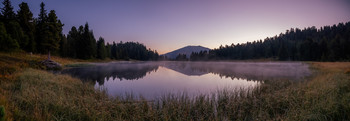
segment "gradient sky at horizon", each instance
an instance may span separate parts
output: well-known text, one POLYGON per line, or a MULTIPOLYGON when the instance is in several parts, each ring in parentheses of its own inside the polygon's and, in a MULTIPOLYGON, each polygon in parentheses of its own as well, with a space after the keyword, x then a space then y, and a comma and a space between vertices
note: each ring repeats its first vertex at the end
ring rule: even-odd
MULTIPOLYGON (((144 44, 148 47, 156 50, 161 54, 189 45, 201 45, 213 49, 221 45, 243 43, 274 36, 291 28, 302 28, 314 26, 318 28, 322 26, 336 24, 350 21, 350 0, 171 0, 99 0, 44 0, 47 10, 55 10, 59 18, 65 25, 63 31, 66 35, 72 26, 77 26, 84 25, 87 21, 94 33, 96 39, 101 36, 108 42, 117 41, 136 41, 144 44)), ((41 1, 37 0, 11 0, 16 12, 18 9, 18 4, 22 2, 27 2, 35 17, 37 17, 40 8, 39 5, 41 1)))

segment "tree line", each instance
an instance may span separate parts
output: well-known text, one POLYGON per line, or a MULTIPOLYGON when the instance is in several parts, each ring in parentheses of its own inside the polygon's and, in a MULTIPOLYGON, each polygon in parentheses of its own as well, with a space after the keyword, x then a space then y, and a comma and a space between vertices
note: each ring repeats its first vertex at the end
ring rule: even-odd
POLYGON ((64 24, 57 17, 55 10, 50 10, 48 14, 43 1, 40 5, 40 12, 37 18, 33 18, 33 13, 31 12, 27 3, 23 2, 19 5, 19 10, 15 13, 10 0, 5 0, 2 2, 3 6, 0 15, 0 51, 7 52, 22 50, 27 52, 45 54, 49 52, 54 55, 58 55, 65 57, 84 59, 91 59, 95 58, 102 59, 108 58, 115 59, 119 59, 152 60, 158 60, 158 54, 156 50, 147 49, 144 45, 137 42, 130 42, 122 43, 124 42, 110 44, 105 42, 104 38, 100 37, 96 41, 92 29, 91 31, 87 22, 83 27, 82 25, 77 28, 73 26, 66 37, 62 32, 64 24))
MULTIPOLYGON (((19 50, 35 53, 46 54, 49 52, 54 55, 58 55, 65 57, 84 59, 95 59, 93 58, 103 59, 107 58, 114 59, 123 59, 127 60, 131 59, 140 60, 157 60, 159 57, 157 51, 149 49, 145 46, 137 42, 132 42, 106 43, 104 38, 100 37, 96 40, 88 24, 82 25, 77 28, 74 25, 66 36, 62 32, 64 24, 58 18, 54 9, 47 12, 43 1, 40 5, 40 11, 37 18, 33 18, 33 13, 31 12, 27 3, 23 2, 19 5, 19 10, 15 13, 10 0, 3 0, 0 16, 0 51, 9 52, 19 50)), ((263 40, 258 40, 241 44, 235 44, 227 45, 208 51, 192 53, 189 59, 194 61, 199 60, 234 60, 257 59, 263 59, 268 58, 276 60, 307 61, 346 61, 350 60, 350 22, 329 26, 325 26, 318 29, 315 27, 310 27, 302 29, 297 28, 293 28, 273 37, 269 37, 263 40)), ((183 55, 178 55, 175 60, 189 60, 183 55)))
POLYGON ((11 4, 10 0, 5 0, 1 3, 3 4, 3 8, 1 8, 0 21, 0 51, 4 51, 8 52, 20 49, 29 52, 42 53, 46 53, 49 51, 56 53, 59 49, 59 43, 63 36, 62 31, 63 24, 61 22, 58 18, 54 10, 50 10, 48 14, 45 8, 45 4, 43 3, 40 4, 40 12, 37 18, 33 18, 33 15, 29 8, 28 4, 24 2, 18 5, 20 9, 15 13, 11 4))
POLYGON ((78 29, 74 26, 72 27, 67 36, 67 39, 62 41, 62 56, 67 57, 85 59, 89 59, 94 58, 103 59, 107 58, 114 59, 120 59, 127 60, 131 59, 138 60, 158 60, 158 55, 157 51, 149 49, 144 45, 137 42, 127 42, 123 43, 122 41, 118 43, 113 42, 112 44, 106 43, 105 42, 104 38, 101 37, 96 41, 93 34, 93 31, 89 29, 88 23, 86 23, 85 26, 80 25, 78 29))
POLYGON ((350 22, 346 23, 340 23, 336 25, 330 26, 325 26, 318 29, 315 27, 309 27, 302 30, 298 28, 292 28, 284 33, 282 33, 273 37, 269 37, 263 40, 259 40, 251 42, 247 42, 242 44, 234 44, 222 46, 218 48, 210 50, 209 52, 205 51, 192 53, 189 59, 194 61, 199 60, 235 60, 258 59, 264 59, 269 58, 275 60, 279 60, 286 61, 284 60, 297 61, 350 61, 350 22))

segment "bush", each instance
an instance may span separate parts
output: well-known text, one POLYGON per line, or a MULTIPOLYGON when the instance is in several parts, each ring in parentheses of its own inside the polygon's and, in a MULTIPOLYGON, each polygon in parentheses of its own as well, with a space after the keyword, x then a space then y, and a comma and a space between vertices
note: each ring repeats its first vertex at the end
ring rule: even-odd
POLYGON ((0 106, 0 121, 5 121, 5 117, 6 113, 5 112, 5 108, 2 106, 0 106))

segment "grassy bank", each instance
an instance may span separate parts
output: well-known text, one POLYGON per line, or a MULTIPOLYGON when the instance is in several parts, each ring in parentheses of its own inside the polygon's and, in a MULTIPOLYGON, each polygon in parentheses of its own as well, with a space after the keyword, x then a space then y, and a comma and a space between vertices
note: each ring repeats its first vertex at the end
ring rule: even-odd
MULTIPOLYGON (((309 63, 311 67, 315 70, 314 75, 303 82, 293 83, 287 80, 273 81, 266 81, 259 87, 248 92, 244 91, 219 90, 217 95, 203 95, 191 98, 183 94, 174 95, 170 94, 154 102, 150 102, 143 100, 135 100, 131 97, 127 97, 112 99, 102 92, 96 91, 92 85, 83 83, 79 80, 66 75, 55 75, 40 69, 42 68, 35 63, 44 58, 39 55, 23 55, 0 54, 1 73, 0 82, 0 106, 4 107, 6 115, 5 120, 350 120, 350 63, 346 62, 338 63, 323 63, 319 62, 309 63)), ((77 60, 57 58, 52 59, 65 64, 75 63, 77 60)))

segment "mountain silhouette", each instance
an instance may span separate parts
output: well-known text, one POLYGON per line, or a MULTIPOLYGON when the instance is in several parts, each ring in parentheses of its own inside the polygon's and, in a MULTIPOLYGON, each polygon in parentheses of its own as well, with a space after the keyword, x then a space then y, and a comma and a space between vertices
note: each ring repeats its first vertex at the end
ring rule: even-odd
POLYGON ((168 53, 164 54, 167 58, 171 59, 175 59, 177 55, 182 54, 186 54, 186 57, 189 58, 192 52, 208 51, 211 49, 205 47, 199 46, 187 46, 182 48, 181 48, 168 53))

